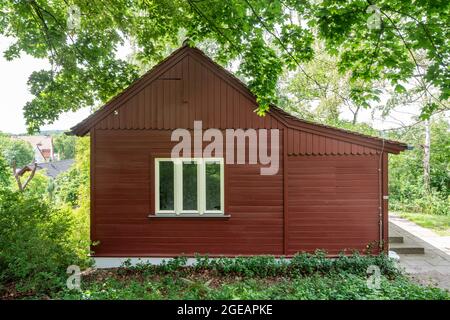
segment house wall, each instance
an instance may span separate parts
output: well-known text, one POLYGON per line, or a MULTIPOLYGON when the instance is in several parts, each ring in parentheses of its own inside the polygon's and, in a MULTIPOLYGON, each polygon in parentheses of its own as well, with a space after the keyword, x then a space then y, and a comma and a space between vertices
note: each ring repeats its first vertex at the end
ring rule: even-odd
POLYGON ((327 155, 325 156, 289 156, 287 172, 288 178, 288 211, 287 254, 293 254, 299 251, 313 252, 317 249, 324 249, 330 254, 338 254, 345 249, 349 254, 354 250, 365 251, 371 243, 374 247, 374 252, 378 252, 378 242, 380 241, 379 216, 381 179, 380 164, 380 155, 363 155, 359 156, 343 155, 336 156, 327 155))
MULTIPOLYGON (((260 165, 225 165, 225 213, 231 215, 230 219, 184 218, 149 218, 149 214, 154 214, 154 157, 169 156, 174 142, 170 142, 171 130, 96 130, 93 135, 93 189, 92 219, 91 223, 92 239, 101 243, 93 248, 96 256, 161 256, 198 253, 215 255, 224 254, 230 255, 247 254, 283 254, 283 171, 281 167, 277 175, 267 176, 260 175, 260 165)), ((283 154, 281 148, 280 153, 281 163, 283 154)))
MULTIPOLYGON (((100 243, 93 248, 96 257, 130 257, 137 256, 160 257, 184 254, 235 255, 253 255, 257 254, 290 255, 300 251, 326 250, 333 255, 344 249, 365 249, 366 245, 379 239, 379 155, 378 150, 309 127, 304 130, 289 128, 272 113, 260 118, 254 111, 256 105, 253 98, 205 59, 193 54, 183 54, 164 64, 160 76, 147 83, 144 77, 134 89, 119 99, 124 102, 114 107, 116 112, 100 114, 101 118, 91 130, 91 239, 100 243), (150 217, 154 212, 154 158, 168 156, 175 143, 170 141, 172 129, 181 128, 193 129, 194 120, 202 120, 204 129, 211 128, 226 129, 231 128, 280 129, 280 169, 275 176, 260 176, 260 165, 225 165, 225 212, 230 218, 170 218, 150 217)), ((387 201, 383 206, 387 218, 387 201)), ((387 239, 387 228, 383 235, 387 239)))

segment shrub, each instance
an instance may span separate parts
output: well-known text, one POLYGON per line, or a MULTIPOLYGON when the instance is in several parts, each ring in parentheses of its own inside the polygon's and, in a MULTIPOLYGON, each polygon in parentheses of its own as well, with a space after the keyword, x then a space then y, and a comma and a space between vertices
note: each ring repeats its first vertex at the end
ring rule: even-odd
POLYGON ((304 253, 300 253, 296 255, 290 260, 282 258, 278 259, 272 256, 238 257, 234 258, 223 257, 214 259, 197 255, 195 264, 191 267, 186 266, 187 257, 178 257, 165 262, 160 265, 152 265, 141 263, 133 267, 130 262, 126 262, 122 265, 121 272, 126 274, 127 271, 144 271, 147 273, 156 273, 165 274, 176 271, 178 272, 189 269, 196 271, 213 271, 220 275, 232 275, 250 277, 261 277, 259 278, 282 276, 294 276, 318 274, 330 274, 345 273, 366 276, 368 268, 373 265, 378 266, 382 274, 389 278, 395 278, 400 274, 393 260, 384 254, 363 256, 358 253, 348 256, 342 254, 338 258, 332 259, 327 257, 325 252, 319 250, 314 254, 304 253))
POLYGON ((55 197, 59 202, 69 204, 73 207, 79 206, 79 199, 80 187, 85 181, 84 177, 80 173, 80 172, 76 166, 72 166, 69 170, 58 175, 55 180, 55 197))
POLYGON ((90 265, 87 256, 88 240, 76 232, 78 219, 70 210, 62 208, 54 208, 40 198, 25 194, 8 190, 0 190, 0 283, 14 283, 17 291, 45 292, 60 288, 65 285, 66 269, 69 265, 78 265, 82 268, 90 265))

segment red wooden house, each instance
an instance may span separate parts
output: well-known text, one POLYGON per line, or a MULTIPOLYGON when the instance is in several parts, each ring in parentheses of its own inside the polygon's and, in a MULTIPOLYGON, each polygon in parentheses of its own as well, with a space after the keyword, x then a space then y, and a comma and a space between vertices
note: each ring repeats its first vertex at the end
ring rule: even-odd
POLYGON ((95 259, 134 257, 159 258, 182 255, 207 254, 211 256, 262 255, 291 256, 298 252, 324 249, 332 256, 344 250, 365 250, 368 245, 374 245, 375 251, 382 249, 387 250, 388 228, 388 153, 398 153, 406 148, 405 144, 381 139, 304 121, 288 114, 274 105, 265 117, 260 117, 255 113, 256 99, 244 84, 197 49, 184 45, 99 110, 71 130, 78 136, 91 135, 91 239, 100 243, 93 248, 95 259), (223 131, 227 129, 278 129, 280 146, 270 152, 279 152, 279 169, 275 175, 261 175, 260 170, 265 165, 257 163, 236 164, 223 162, 224 154, 202 161, 201 157, 187 160, 171 158, 171 150, 179 142, 170 140, 173 130, 179 128, 192 130, 196 120, 202 121, 202 130, 213 128, 223 131))

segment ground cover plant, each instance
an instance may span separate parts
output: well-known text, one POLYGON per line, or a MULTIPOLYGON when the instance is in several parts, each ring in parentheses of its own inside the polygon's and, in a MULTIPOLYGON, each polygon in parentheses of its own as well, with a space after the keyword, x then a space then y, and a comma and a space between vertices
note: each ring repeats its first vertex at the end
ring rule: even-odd
POLYGON ((157 266, 142 263, 132 266, 128 260, 120 268, 114 269, 97 270, 85 273, 81 281, 81 290, 70 290, 66 289, 54 292, 44 297, 55 299, 189 299, 364 299, 450 299, 449 293, 437 288, 420 286, 414 283, 397 269, 393 260, 384 255, 363 256, 356 253, 350 256, 342 255, 335 259, 327 258, 323 251, 315 254, 298 254, 292 260, 278 259, 269 256, 253 257, 208 259, 208 257, 197 257, 195 265, 187 265, 187 259, 183 257, 174 259, 157 266), (367 272, 370 266, 378 266, 380 273, 379 280, 372 281, 367 272))

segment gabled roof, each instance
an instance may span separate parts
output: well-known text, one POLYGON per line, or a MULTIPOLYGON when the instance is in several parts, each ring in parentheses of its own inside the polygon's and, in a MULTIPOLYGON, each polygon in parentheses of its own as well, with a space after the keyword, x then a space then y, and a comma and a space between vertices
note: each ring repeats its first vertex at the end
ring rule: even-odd
MULTIPOLYGON (((66 159, 64 160, 56 161, 52 162, 38 163, 37 166, 37 170, 46 170, 45 173, 48 177, 55 178, 61 173, 67 171, 73 165, 74 161, 74 159, 66 159)), ((31 165, 27 165, 22 168, 17 170, 17 175, 22 176, 25 172, 32 171, 33 169, 33 165, 29 164, 31 165)))
MULTIPOLYGON (((80 136, 86 135, 96 124, 110 114, 126 100, 130 95, 134 95, 177 63, 187 55, 194 55, 215 71, 226 81, 244 95, 256 103, 256 97, 245 84, 231 73, 216 63, 199 49, 187 45, 183 45, 138 79, 122 92, 109 101, 105 105, 71 129, 71 133, 80 136)), ((407 145, 399 142, 370 136, 342 129, 332 127, 304 120, 294 116, 274 105, 272 105, 268 114, 281 122, 288 128, 300 130, 322 135, 329 136, 363 145, 368 147, 395 153, 405 150, 407 145)))

